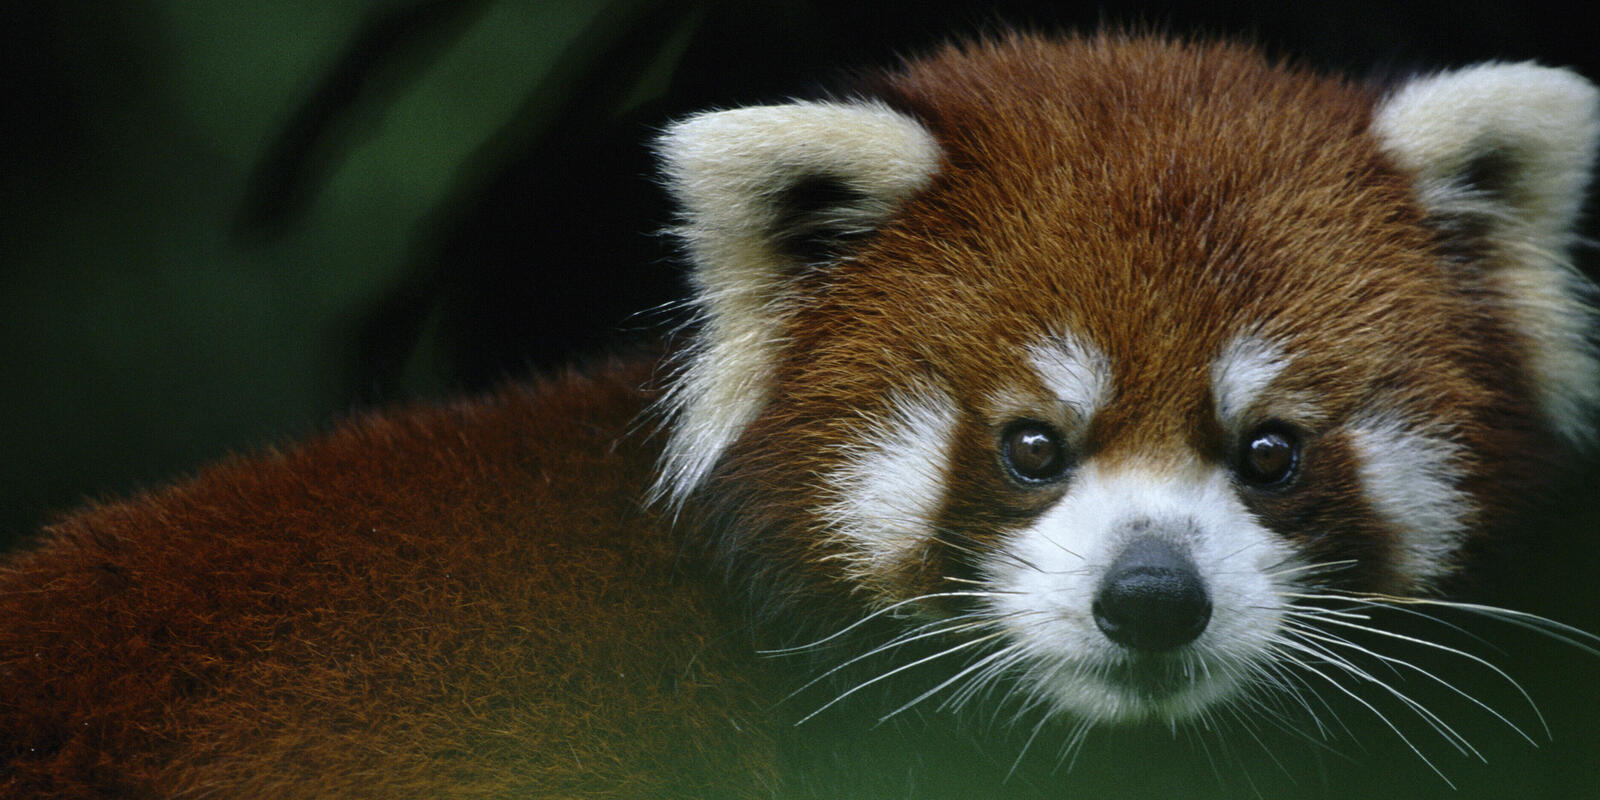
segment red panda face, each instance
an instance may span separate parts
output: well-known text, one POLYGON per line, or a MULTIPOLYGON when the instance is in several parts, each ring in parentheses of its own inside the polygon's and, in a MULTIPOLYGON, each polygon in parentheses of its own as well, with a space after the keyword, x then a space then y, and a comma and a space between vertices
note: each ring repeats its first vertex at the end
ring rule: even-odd
POLYGON ((1050 709, 1090 720, 1183 719, 1275 679, 1282 661, 1325 656, 1310 603, 1337 595, 1423 592, 1452 575, 1466 541, 1506 520, 1523 480, 1550 446, 1582 438, 1600 374, 1585 336, 1593 318, 1562 258, 1597 130, 1594 88, 1569 73, 1526 66, 1483 67, 1419 80, 1386 94, 1269 66, 1247 50, 1107 39, 1059 44, 1022 38, 940 55, 886 79, 878 99, 736 110, 687 120, 663 140, 670 182, 687 209, 682 234, 695 261, 702 327, 668 394, 672 431, 659 484, 759 602, 837 625, 878 610, 922 620, 916 631, 965 634, 970 683, 1006 678, 1050 709))

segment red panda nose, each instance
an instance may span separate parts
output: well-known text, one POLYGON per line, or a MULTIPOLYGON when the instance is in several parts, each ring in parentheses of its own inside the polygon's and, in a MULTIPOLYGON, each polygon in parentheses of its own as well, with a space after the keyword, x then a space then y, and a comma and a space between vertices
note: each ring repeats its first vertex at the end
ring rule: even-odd
POLYGON ((1113 641, 1132 649, 1151 652, 1167 651, 1192 641, 1202 633, 1210 618, 1212 606, 1203 583, 1192 561, 1177 547, 1157 537, 1134 538, 1115 560, 1098 589, 1092 608, 1096 625, 1113 641))

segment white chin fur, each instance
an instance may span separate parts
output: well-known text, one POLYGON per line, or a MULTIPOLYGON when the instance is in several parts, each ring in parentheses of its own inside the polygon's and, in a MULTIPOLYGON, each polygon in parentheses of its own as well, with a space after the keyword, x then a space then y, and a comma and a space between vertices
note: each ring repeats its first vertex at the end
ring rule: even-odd
POLYGON ((991 590, 990 610, 1009 629, 1025 661, 1021 684, 1058 713, 1101 722, 1188 718, 1236 694, 1267 659, 1287 607, 1282 594, 1292 587, 1295 553, 1255 521, 1235 496, 1226 474, 1219 468, 1193 465, 1177 473, 1131 470, 1107 474, 1090 461, 1078 470, 1066 495, 1032 525, 1010 537, 1004 549, 981 566, 991 590), (1102 577, 1128 540, 1129 525, 1138 520, 1149 520, 1149 528, 1189 554, 1214 604, 1210 622, 1198 639, 1169 653, 1134 660, 1130 651, 1106 638, 1094 621, 1092 605, 1102 577), (1157 667, 1164 680, 1139 686, 1121 679, 1133 661, 1157 667))

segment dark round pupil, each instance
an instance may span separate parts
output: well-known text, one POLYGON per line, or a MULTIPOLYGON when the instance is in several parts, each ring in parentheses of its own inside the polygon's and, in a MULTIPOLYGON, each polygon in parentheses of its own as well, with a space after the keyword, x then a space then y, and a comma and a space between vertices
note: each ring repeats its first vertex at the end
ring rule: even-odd
POLYGON ((1030 478, 1051 478, 1058 470, 1061 454, 1059 445, 1050 432, 1036 427, 1024 427, 1018 429, 1011 434, 1007 449, 1009 460, 1018 473, 1030 478))
POLYGON ((1245 463, 1247 477, 1260 482, 1275 482, 1283 479, 1294 465, 1294 446, 1283 434, 1275 431, 1259 434, 1250 441, 1246 454, 1245 463))

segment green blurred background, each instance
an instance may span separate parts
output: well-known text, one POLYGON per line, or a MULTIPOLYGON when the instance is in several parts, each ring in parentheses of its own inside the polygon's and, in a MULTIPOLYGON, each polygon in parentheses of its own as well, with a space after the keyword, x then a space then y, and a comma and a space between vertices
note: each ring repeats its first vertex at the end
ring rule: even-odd
MULTIPOLYGON (((51 517, 93 498, 113 497, 178 478, 218 455, 290 441, 367 407, 476 390, 649 337, 675 321, 672 312, 640 313, 678 297, 679 273, 669 246, 653 234, 667 218, 645 148, 654 127, 687 110, 802 94, 851 66, 882 64, 953 36, 1010 24, 1086 30, 1103 21, 1254 38, 1271 51, 1351 74, 1394 73, 1492 58, 1534 58, 1600 77, 1592 15, 1553 4, 1351 2, 1325 6, 1280 3, 776 2, 278 0, 115 3, 62 0, 0 9, 0 93, 10 113, 0 115, 0 446, 0 548, 20 541, 51 517)), ((1522 674, 1552 715, 1558 741, 1540 754, 1500 732, 1486 735, 1513 755, 1467 771, 1482 784, 1455 796, 1599 797, 1600 660, 1534 640, 1516 642, 1522 674)), ((1532 522, 1520 548, 1482 570, 1484 596, 1600 630, 1594 592, 1599 532, 1592 472, 1580 478, 1553 520, 1532 522)), ((1439 788, 1426 774, 1415 787, 1382 796, 1412 796, 1439 788)))
MULTIPOLYGON (((378 50, 350 64, 351 46, 412 4, 373 2, 20 3, 3 12, 8 103, 0 240, 5 242, 0 312, 3 327, 0 529, 13 536, 85 498, 116 494, 173 477, 218 454, 304 434, 371 400, 436 394, 453 386, 449 370, 437 362, 436 336, 406 328, 427 325, 434 310, 417 303, 396 326, 398 357, 382 349, 382 387, 360 367, 384 309, 437 249, 437 232, 494 168, 474 162, 507 127, 546 124, 537 114, 515 118, 530 94, 549 98, 541 107, 559 109, 563 86, 546 80, 566 48, 596 21, 598 7, 583 1, 439 4, 427 26, 381 41, 378 50), (337 106, 294 164, 266 219, 241 221, 264 184, 263 166, 308 103, 337 106), (337 70, 362 70, 348 93, 317 96, 337 70)), ((530 255, 527 270, 548 268, 530 255)))

